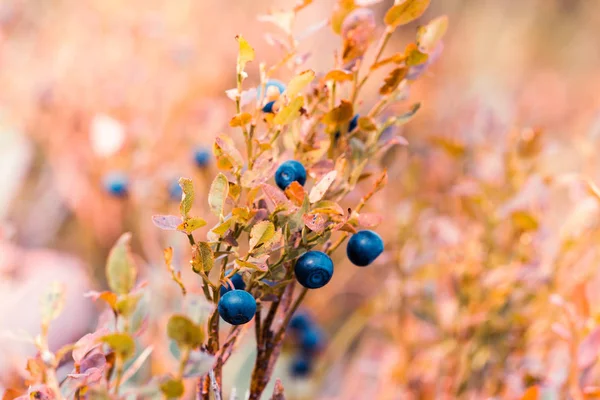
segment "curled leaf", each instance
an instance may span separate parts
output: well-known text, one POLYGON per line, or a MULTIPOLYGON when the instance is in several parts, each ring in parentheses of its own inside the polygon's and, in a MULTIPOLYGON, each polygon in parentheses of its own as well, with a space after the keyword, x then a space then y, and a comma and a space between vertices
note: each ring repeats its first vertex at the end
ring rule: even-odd
POLYGON ((208 273, 213 268, 214 264, 214 255, 210 246, 205 242, 199 242, 192 250, 192 258, 191 262, 192 268, 194 272, 201 272, 208 273))
POLYGON ((311 190, 309 195, 309 199, 310 203, 315 203, 322 199, 328 189, 335 180, 337 176, 337 171, 333 170, 328 173, 324 176, 321 179, 311 190))
POLYGON ((191 179, 183 177, 179 179, 179 184, 183 192, 182 199, 180 203, 180 211, 183 218, 187 218, 193 204, 194 198, 194 191, 193 184, 191 179))
POLYGON ((131 252, 130 245, 131 233, 125 233, 119 238, 117 242, 111 250, 109 254, 106 266, 106 274, 109 286, 111 290, 118 294, 126 294, 134 287, 137 274, 137 269, 131 252))
POLYGON ((219 173, 212 182, 209 193, 208 200, 211 211, 215 216, 221 217, 223 216, 223 212, 225 201, 228 195, 229 185, 228 181, 225 175, 221 173, 219 173))
POLYGON ((293 98, 300 93, 314 80, 315 76, 315 72, 311 70, 307 70, 300 73, 293 78, 288 84, 286 88, 285 93, 288 98, 293 98))
POLYGON ((408 70, 407 68, 396 68, 390 72, 390 74, 386 77, 384 81, 384 85, 380 88, 379 93, 382 95, 386 95, 392 93, 398 86, 402 80, 406 77, 408 70))
POLYGON ((417 31, 417 45, 420 51, 424 53, 429 53, 433 51, 446 33, 448 26, 448 17, 444 15, 433 20, 424 26, 419 27, 417 31))

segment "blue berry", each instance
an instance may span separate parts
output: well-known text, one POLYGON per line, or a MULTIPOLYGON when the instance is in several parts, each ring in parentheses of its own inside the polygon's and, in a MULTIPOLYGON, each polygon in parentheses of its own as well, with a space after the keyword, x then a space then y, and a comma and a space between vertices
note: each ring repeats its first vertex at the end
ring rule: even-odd
MULTIPOLYGON (((230 278, 232 283, 233 283, 234 289, 243 290, 245 289, 245 283, 241 275, 237 273, 230 278)), ((220 295, 221 297, 226 293, 232 290, 229 286, 225 286, 223 285, 220 289, 220 295)), ((231 272, 231 270, 225 272, 228 276, 231 272)))
POLYGON ((257 307, 255 300, 251 294, 243 290, 234 289, 224 294, 220 299, 218 305, 218 311, 221 317, 227 322, 232 325, 241 325, 249 322, 255 315, 257 307))
POLYGON ((311 358, 305 355, 298 355, 293 358, 290 367, 290 374, 295 377, 304 377, 310 374, 313 366, 311 358))
POLYGON ((111 194, 117 197, 123 197, 127 195, 128 189, 128 179, 127 175, 121 172, 111 172, 104 177, 104 186, 107 191, 111 194))
POLYGON ((358 266, 366 266, 372 263, 384 250, 384 246, 382 238, 376 233, 370 230, 363 230, 353 235, 349 241, 347 247, 347 255, 349 260, 354 264, 358 266))
POLYGON ((306 181, 306 171, 304 167, 300 162, 293 160, 288 160, 281 164, 278 168, 275 174, 275 181, 278 187, 283 190, 289 186, 293 181, 297 181, 300 185, 304 185, 306 181))
POLYGON ((300 343, 302 349, 304 353, 309 354, 313 354, 318 352, 323 348, 324 340, 324 334, 321 330, 316 327, 312 327, 306 330, 301 336, 300 343))
POLYGON ((273 106, 275 102, 276 101, 270 101, 263 107, 262 111, 266 113, 273 113, 273 106))
POLYGON ((289 322, 289 328, 295 331, 303 332, 307 330, 313 326, 314 322, 310 314, 306 312, 300 311, 295 313, 292 317, 289 322))
POLYGON ((180 201, 182 198, 183 192, 181 188, 177 179, 174 179, 169 185, 169 195, 172 200, 176 201, 180 201))
POLYGON ((320 251, 309 251, 301 256, 297 261, 295 267, 295 276, 299 283, 306 288, 313 289, 319 288, 325 286, 330 280, 333 274, 334 268, 331 258, 326 254, 320 251))
MULTIPOLYGON (((265 85, 265 89, 268 94, 270 87, 274 87, 278 89, 279 93, 281 94, 285 91, 286 87, 284 83, 278 80, 271 79, 273 80, 268 80, 265 85)), ((257 99, 261 99, 261 93, 262 85, 258 87, 257 94, 257 99)))
MULTIPOLYGON (((359 115, 357 113, 351 120, 349 123, 348 128, 348 133, 352 132, 353 130, 357 128, 358 124, 359 115)), ((335 134, 335 138, 337 139, 341 136, 341 132, 338 130, 335 134)))
POLYGON ((197 166, 199 167, 203 167, 207 166, 211 158, 211 154, 209 150, 203 147, 200 147, 195 150, 194 155, 194 160, 197 166))

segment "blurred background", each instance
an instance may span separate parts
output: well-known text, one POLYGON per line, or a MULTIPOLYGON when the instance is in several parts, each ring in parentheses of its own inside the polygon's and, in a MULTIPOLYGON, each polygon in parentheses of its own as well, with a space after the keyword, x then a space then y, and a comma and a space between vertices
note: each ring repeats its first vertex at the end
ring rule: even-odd
MULTIPOLYGON (((600 348, 599 311, 600 276, 598 272, 599 198, 586 182, 600 182, 600 164, 595 152, 600 146, 600 2, 588 0, 435 0, 421 19, 396 31, 386 53, 393 54, 414 40, 416 27, 440 15, 448 15, 450 23, 441 56, 411 88, 410 103, 423 102, 417 117, 399 132, 411 145, 393 147, 378 163, 390 170, 390 185, 374 198, 367 212, 387 211, 378 229, 386 241, 386 252, 371 269, 358 271, 337 253, 335 279, 317 295, 308 295, 305 306, 323 332, 324 349, 308 377, 294 377, 294 349, 283 355, 277 374, 286 377, 291 398, 378 399, 522 398, 527 393, 549 399, 594 397, 600 372, 596 363, 600 348)), ((166 0, 54 0, 50 1, 2 0, 0 8, 0 388, 20 381, 31 345, 17 340, 21 329, 33 335, 39 332, 39 295, 52 279, 66 282, 68 307, 50 331, 53 347, 73 341, 96 326, 99 310, 83 293, 104 288, 104 264, 109 249, 122 232, 132 231, 134 248, 142 263, 144 277, 163 294, 151 302, 159 310, 168 310, 169 291, 176 291, 162 264, 162 247, 173 246, 180 266, 187 267, 186 239, 181 235, 168 235, 152 226, 151 215, 176 213, 179 196, 172 183, 181 175, 193 178, 200 196, 196 208, 201 216, 207 208, 203 196, 217 169, 202 156, 217 134, 229 131, 228 122, 235 108, 224 92, 235 86, 236 34, 242 33, 256 49, 257 61, 276 62, 283 54, 265 34, 277 34, 277 28, 256 18, 272 9, 290 9, 295 1, 166 0)), ((301 50, 311 52, 306 66, 322 73, 332 68, 334 51, 342 44, 327 25, 301 43, 301 50)), ((317 0, 299 15, 298 32, 329 18, 334 0, 317 0)), ((248 348, 230 361, 232 385, 243 389, 248 348)), ((367 87, 362 101, 367 110, 377 96, 377 86, 367 87)), ((381 24, 391 0, 371 4, 381 24)), ((258 83, 258 64, 251 64, 249 82, 258 83)))

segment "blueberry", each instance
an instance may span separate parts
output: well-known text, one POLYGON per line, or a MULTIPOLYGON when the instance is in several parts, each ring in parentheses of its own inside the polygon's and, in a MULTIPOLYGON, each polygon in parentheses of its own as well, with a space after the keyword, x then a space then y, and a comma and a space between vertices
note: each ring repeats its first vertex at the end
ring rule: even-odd
POLYGON ((273 113, 273 106, 275 102, 276 101, 270 101, 263 107, 262 111, 266 113, 273 113))
POLYGON ((300 343, 302 350, 305 354, 312 354, 316 353, 322 349, 324 344, 324 334, 321 330, 316 327, 311 327, 304 332, 301 336, 300 343))
MULTIPOLYGON (((271 79, 273 80, 268 80, 265 85, 265 88, 268 95, 269 91, 269 88, 273 87, 277 89, 279 92, 279 94, 281 94, 285 91, 286 87, 284 83, 278 80, 271 79)), ((261 99, 261 92, 262 86, 259 86, 257 92, 257 99, 261 99)))
POLYGON ((320 251, 309 251, 301 256, 297 261, 295 267, 295 276, 299 283, 306 288, 313 289, 319 288, 325 286, 330 280, 333 274, 334 268, 331 258, 326 254, 320 251))
POLYGON ((211 154, 209 150, 203 147, 198 147, 194 152, 194 160, 195 162, 198 167, 203 167, 207 166, 211 158, 211 154))
POLYGON ((314 322, 310 314, 306 312, 302 311, 297 311, 292 317, 289 322, 289 328, 295 331, 303 332, 307 330, 313 326, 314 322))
POLYGON ((278 168, 275 174, 275 181, 278 187, 283 190, 289 186, 293 181, 297 181, 300 185, 304 185, 306 181, 306 171, 304 167, 300 162, 293 160, 288 160, 281 164, 278 168))
POLYGON ((182 197, 183 193, 183 192, 179 184, 178 179, 174 179, 169 185, 169 195, 172 200, 176 201, 180 201, 182 197))
POLYGON ((354 264, 358 266, 366 266, 372 263, 384 250, 384 245, 381 237, 376 233, 370 230, 363 230, 353 235, 349 241, 347 247, 347 255, 349 260, 354 264))
POLYGON ((251 321, 256 312, 257 306, 255 300, 251 294, 243 290, 234 289, 224 294, 220 299, 218 305, 218 311, 222 319, 233 325, 241 325, 251 321))
MULTIPOLYGON (((244 290, 246 285, 245 284, 241 275, 237 273, 230 278, 232 283, 233 283, 234 289, 243 290, 244 290)), ((222 285, 220 289, 220 295, 221 297, 226 293, 232 290, 229 286, 222 285)), ((231 272, 231 270, 229 270, 225 272, 228 276, 231 272)))
POLYGON ((296 355, 292 360, 290 367, 290 374, 295 377, 305 377, 311 373, 313 365, 311 358, 305 355, 296 355))
POLYGON ((121 172, 111 172, 104 177, 104 186, 107 191, 111 194, 117 197, 123 197, 127 195, 128 189, 128 179, 127 175, 121 172))

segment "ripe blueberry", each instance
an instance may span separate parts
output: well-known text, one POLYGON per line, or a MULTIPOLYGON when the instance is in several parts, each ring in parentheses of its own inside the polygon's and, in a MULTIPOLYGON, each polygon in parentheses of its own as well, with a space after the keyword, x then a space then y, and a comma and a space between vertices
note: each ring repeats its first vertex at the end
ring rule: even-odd
POLYGON ((299 311, 294 314, 290 320, 289 324, 289 328, 295 331, 299 332, 303 332, 307 330, 313 326, 314 322, 310 314, 303 311, 299 311))
POLYGON ((263 108, 262 111, 266 113, 273 113, 273 107, 275 103, 275 101, 271 101, 267 103, 266 103, 263 108))
POLYGON ((295 377, 304 377, 311 373, 313 367, 311 358, 305 355, 296 355, 292 360, 290 367, 290 374, 295 377))
POLYGON ((220 299, 218 305, 218 311, 222 319, 233 325, 241 325, 250 321, 255 315, 257 306, 255 300, 251 294, 243 290, 234 289, 224 294, 220 299))
POLYGON ((313 326, 305 331, 301 336, 300 343, 302 349, 305 354, 313 354, 318 352, 323 348, 324 340, 324 335, 322 331, 317 327, 313 326))
POLYGON ((384 245, 381 237, 376 233, 370 230, 363 230, 353 235, 349 241, 347 247, 347 255, 349 260, 354 264, 358 266, 366 266, 372 263, 384 250, 384 245))
POLYGON ((333 263, 330 257, 326 254, 320 251, 309 251, 301 256, 297 261, 295 267, 295 276, 299 283, 306 288, 313 289, 319 288, 325 286, 330 280, 334 271, 333 263))
MULTIPOLYGON (((244 282, 242 277, 240 274, 236 273, 230 278, 232 283, 233 283, 234 289, 243 290, 245 289, 245 282, 244 282)), ((221 297, 226 293, 233 290, 228 286, 222 285, 220 289, 220 295, 221 297)), ((228 276, 231 272, 231 270, 229 270, 225 272, 228 276)))
POLYGON ((174 179, 169 185, 169 195, 172 200, 176 201, 180 201, 182 197, 183 192, 181 188, 177 179, 174 179))
POLYGON ((127 195, 128 189, 128 176, 121 172, 111 172, 104 177, 104 186, 107 191, 111 194, 117 197, 123 197, 127 195))
POLYGON ((198 167, 203 167, 207 166, 211 158, 211 154, 209 150, 203 147, 198 147, 194 152, 194 160, 195 162, 198 167))
POLYGON ((306 171, 304 167, 300 162, 293 160, 288 160, 281 164, 278 168, 275 174, 275 181, 278 187, 283 190, 289 186, 293 181, 297 181, 300 185, 304 185, 306 181, 306 171))

